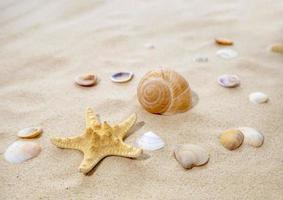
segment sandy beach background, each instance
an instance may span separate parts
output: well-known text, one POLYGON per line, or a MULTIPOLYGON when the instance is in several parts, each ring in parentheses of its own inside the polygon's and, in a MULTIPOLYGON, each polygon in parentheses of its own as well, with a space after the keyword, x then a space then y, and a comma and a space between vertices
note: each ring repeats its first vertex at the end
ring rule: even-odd
POLYGON ((160 199, 164 200, 199 199, 267 199, 278 200, 283 198, 283 108, 282 104, 283 90, 283 56, 267 51, 271 44, 283 42, 283 1, 279 0, 240 0, 236 1, 218 0, 199 1, 195 0, 180 0, 172 1, 156 0, 152 1, 146 0, 135 1, 123 0, 112 1, 108 0, 95 1, 45 0, 6 0, 0 2, 0 125, 0 199, 160 199), (131 145, 137 137, 147 131, 153 131, 165 140, 166 146, 161 151, 147 152, 148 159, 134 160, 118 157, 109 157, 103 160, 91 176, 85 176, 77 171, 83 157, 79 151, 59 149, 50 143, 50 136, 67 136, 80 134, 84 129, 84 113, 87 106, 93 107, 103 120, 108 120, 113 123, 120 121, 135 111, 139 121, 145 124, 125 141, 131 145), (169 68, 181 73, 188 81, 193 91, 198 95, 199 101, 189 112, 171 116, 159 116, 148 113, 142 109, 137 100, 136 93, 137 84, 145 73, 161 66, 169 68), (6 162, 3 157, 6 148, 17 139, 16 131, 29 126, 43 126, 44 132, 41 137, 33 140, 41 145, 43 149, 41 154, 32 160, 16 165, 6 162), (265 143, 260 149, 245 145, 234 151, 228 151, 219 144, 218 136, 222 130, 240 126, 249 126, 259 130, 265 135, 265 143), (207 165, 186 171, 175 160, 172 153, 174 146, 179 143, 188 143, 199 144, 210 152, 210 160, 207 165), (214 44, 214 37, 225 37, 233 40, 235 44, 232 48, 240 53, 237 58, 225 61, 214 54, 220 47, 214 44), (82 88, 74 84, 74 77, 85 72, 95 72, 100 80, 97 86, 89 88, 82 88), (236 73, 241 79, 241 86, 234 89, 221 88, 216 81, 217 77, 225 73, 236 73), (113 84, 108 77, 114 72, 127 70, 135 73, 134 79, 126 84, 113 84), (255 105, 248 101, 248 94, 256 91, 261 91, 269 95, 270 100, 267 104, 255 105), (195 63, 192 58, 199 55, 208 56, 208 63, 195 63), (143 46, 148 43, 155 45, 155 49, 148 49, 143 46))

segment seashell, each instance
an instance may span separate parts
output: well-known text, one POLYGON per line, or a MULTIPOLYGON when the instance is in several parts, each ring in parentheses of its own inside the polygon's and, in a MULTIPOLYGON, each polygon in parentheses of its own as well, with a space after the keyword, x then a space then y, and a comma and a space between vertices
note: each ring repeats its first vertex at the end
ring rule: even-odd
POLYGON ((240 127, 239 129, 244 135, 244 143, 251 145, 255 147, 260 147, 262 145, 264 141, 264 137, 260 132, 253 128, 249 127, 240 127))
POLYGON ((119 73, 114 73, 111 77, 111 79, 113 82, 120 83, 128 82, 129 81, 133 78, 134 74, 131 72, 117 72, 119 73))
POLYGON ((163 148, 165 145, 164 141, 157 135, 155 133, 151 132, 147 132, 143 134, 143 135, 138 138, 137 138, 136 142, 137 146, 145 150, 153 151, 156 150, 163 148))
POLYGON ((226 39, 220 38, 216 38, 215 41, 217 44, 222 45, 229 46, 233 45, 233 41, 226 39))
POLYGON ((228 49, 221 49, 216 52, 216 54, 217 56, 222 58, 225 59, 230 59, 234 58, 238 56, 238 53, 234 50, 230 49, 226 48, 228 49))
POLYGON ((4 154, 5 160, 6 160, 11 163, 20 163, 35 157, 40 153, 41 149, 40 145, 37 144, 37 143, 25 141, 16 141, 8 147, 4 154))
POLYGON ((32 138, 36 137, 42 133, 42 128, 38 127, 27 127, 29 128, 25 128, 19 131, 18 130, 17 136, 21 138, 32 138))
POLYGON ((186 169, 190 169, 195 166, 199 166, 203 165, 207 163, 209 159, 209 155, 206 151, 206 150, 201 147, 197 145, 191 144, 185 144, 183 145, 177 145, 177 146, 174 151, 174 154, 177 161, 186 169))
POLYGON ((218 81, 219 84, 224 87, 229 88, 236 87, 240 84, 240 80, 238 76, 236 75, 225 74, 220 76, 219 76, 217 81, 218 81))
POLYGON ((187 82, 181 75, 174 71, 170 70, 154 70, 156 71, 151 71, 144 76, 141 80, 138 86, 137 91, 138 100, 144 109, 151 113, 158 114, 172 114, 180 112, 184 112, 192 107, 192 97, 191 90, 187 82))
POLYGON ((240 130, 234 129, 230 129, 225 131, 220 135, 220 143, 226 148, 230 150, 233 150, 241 146, 242 143, 244 139, 244 135, 243 134, 240 130))
POLYGON ((249 100, 253 103, 257 104, 261 104, 267 102, 268 100, 268 96, 265 94, 261 92, 253 92, 255 93, 251 93, 249 96, 249 100))
POLYGON ((75 81, 78 85, 87 87, 88 86, 92 86, 96 84, 97 82, 97 78, 95 74, 87 74, 83 75, 80 75, 75 78, 75 81))
POLYGON ((273 45, 271 48, 271 51, 277 53, 283 53, 283 44, 275 44, 277 45, 273 45))
POLYGON ((207 57, 197 56, 193 58, 193 61, 196 62, 200 63, 204 63, 208 62, 208 58, 207 57))

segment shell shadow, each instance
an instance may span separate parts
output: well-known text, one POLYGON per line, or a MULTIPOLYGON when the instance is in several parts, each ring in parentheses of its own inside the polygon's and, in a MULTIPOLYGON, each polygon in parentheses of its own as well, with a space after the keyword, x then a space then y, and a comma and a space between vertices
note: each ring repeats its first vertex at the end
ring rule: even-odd
POLYGON ((199 98, 198 94, 194 91, 192 91, 192 108, 196 106, 198 104, 199 100, 199 98))

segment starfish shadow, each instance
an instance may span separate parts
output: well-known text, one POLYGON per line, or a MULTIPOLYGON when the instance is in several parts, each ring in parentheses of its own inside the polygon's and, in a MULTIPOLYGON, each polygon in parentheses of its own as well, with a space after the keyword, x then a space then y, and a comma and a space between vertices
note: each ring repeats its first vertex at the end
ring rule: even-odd
POLYGON ((128 135, 128 136, 132 135, 135 131, 137 131, 142 128, 145 124, 145 123, 146 122, 142 121, 137 123, 129 130, 128 135))

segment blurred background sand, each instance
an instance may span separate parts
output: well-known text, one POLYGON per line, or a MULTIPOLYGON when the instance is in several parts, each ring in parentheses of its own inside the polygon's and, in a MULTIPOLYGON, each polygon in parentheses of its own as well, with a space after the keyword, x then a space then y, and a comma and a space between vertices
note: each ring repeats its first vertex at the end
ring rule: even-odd
POLYGON ((120 0, 113 1, 107 0, 96 1, 44 0, 6 0, 0 2, 0 119, 1 123, 0 134, 0 199, 169 199, 270 199, 274 200, 283 199, 283 108, 282 104, 283 90, 283 56, 267 51, 271 44, 283 42, 283 0, 261 0, 245 1, 210 0, 205 1, 189 0, 166 1, 162 0, 142 0, 138 1, 120 0), (90 177, 80 174, 77 169, 82 159, 82 154, 74 150, 61 150, 51 144, 49 138, 53 136, 66 136, 80 134, 84 128, 84 112, 87 106, 92 106, 103 120, 108 120, 113 123, 120 121, 133 112, 137 113, 139 121, 144 121, 144 126, 131 135, 125 142, 131 144, 140 135, 147 131, 154 131, 166 141, 166 147, 159 151, 147 153, 149 158, 142 160, 134 160, 118 157, 109 157, 103 160, 90 177), (160 66, 174 69, 185 77, 199 98, 197 105, 188 112, 172 116, 163 116, 153 115, 143 110, 137 101, 136 90, 138 82, 145 73, 160 66), (16 132, 26 126, 43 126, 44 132, 40 138, 33 140, 43 147, 42 153, 34 159, 18 165, 9 164, 2 157, 8 145, 17 140, 16 132), (260 130, 265 136, 265 144, 259 149, 244 145, 231 153, 218 143, 218 136, 222 130, 239 126, 249 126, 260 130), (172 150, 177 143, 192 143, 201 145, 210 152, 210 160, 207 165, 187 171, 182 168, 173 157, 172 150), (222 47, 214 45, 214 37, 225 37, 233 40, 236 44, 232 48, 240 53, 234 60, 224 60, 215 56, 215 52, 222 47), (74 76, 87 72, 95 72, 101 80, 97 86, 89 88, 82 88, 74 84, 74 76), (216 81, 217 77, 224 73, 236 73, 241 79, 241 86, 234 89, 226 89, 219 86, 216 81), (115 84, 110 81, 109 77, 113 72, 129 70, 135 73, 134 79, 126 84, 115 84), (270 101, 263 105, 254 105, 248 101, 248 94, 255 91, 261 91, 269 95, 270 101), (208 63, 197 63, 192 60, 197 55, 206 56, 210 59, 208 63), (155 49, 148 49, 143 46, 148 43, 155 45, 155 49))

